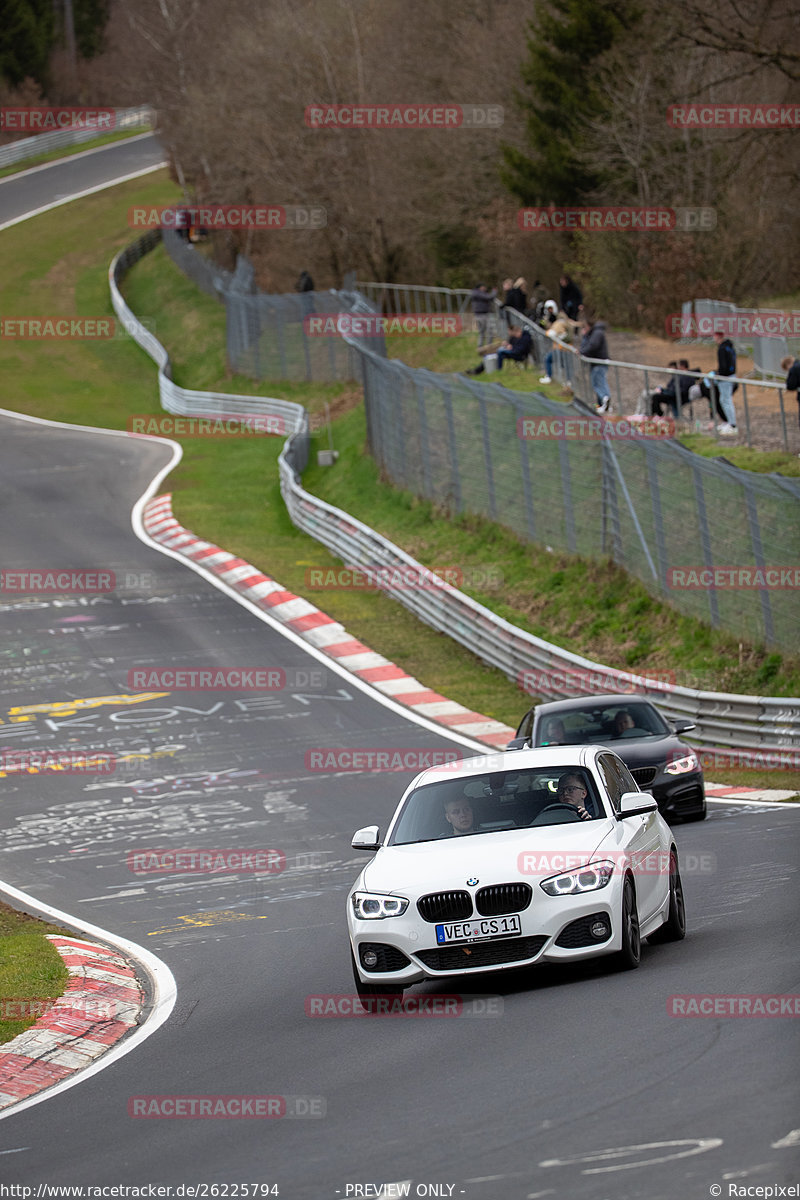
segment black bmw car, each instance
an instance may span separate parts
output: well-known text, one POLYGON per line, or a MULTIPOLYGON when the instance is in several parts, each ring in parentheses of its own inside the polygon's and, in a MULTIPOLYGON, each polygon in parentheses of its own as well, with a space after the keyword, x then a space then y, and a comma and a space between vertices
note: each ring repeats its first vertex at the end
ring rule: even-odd
POLYGON ((524 716, 507 750, 556 745, 608 744, 628 767, 639 787, 652 793, 665 819, 701 820, 707 816, 703 772, 697 753, 679 737, 695 727, 693 723, 685 720, 670 724, 645 696, 608 694, 550 702, 531 708, 524 716))

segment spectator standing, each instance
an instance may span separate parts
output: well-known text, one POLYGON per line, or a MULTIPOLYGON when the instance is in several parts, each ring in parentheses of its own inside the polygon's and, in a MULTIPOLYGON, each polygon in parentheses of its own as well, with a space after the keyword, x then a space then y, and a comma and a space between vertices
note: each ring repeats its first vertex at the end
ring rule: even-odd
MULTIPOLYGON (((800 359, 789 356, 784 357, 781 361, 781 368, 788 372, 785 383, 785 390, 795 392, 798 405, 800 405, 800 359)), ((797 414, 800 421, 800 407, 797 414)))
POLYGON ((583 301, 583 296, 577 284, 568 275, 564 274, 560 277, 560 307, 571 320, 577 320, 583 301))
POLYGON ((733 398, 734 384, 727 378, 736 374, 736 351, 732 341, 724 335, 723 331, 717 331, 714 335, 717 346, 717 377, 716 381, 719 392, 719 403, 726 420, 718 426, 718 433, 727 436, 732 436, 738 434, 733 398))
MULTIPOLYGON (((563 311, 559 314, 554 301, 550 300, 545 303, 545 314, 543 323, 549 326, 546 330, 547 336, 554 341, 558 339, 569 344, 577 324, 570 320, 563 311)), ((545 354, 545 374, 539 379, 540 383, 546 384, 552 382, 552 370, 555 346, 545 354)))
POLYGON ((518 277, 506 295, 505 302, 507 307, 514 310, 514 314, 509 313, 507 315, 508 321, 510 326, 516 322, 516 314, 525 315, 528 302, 526 291, 527 284, 523 277, 518 277))
POLYGON ((597 413, 606 413, 611 411, 611 403, 608 388, 608 369, 607 362, 609 357, 605 322, 588 317, 582 329, 582 339, 580 345, 580 353, 583 358, 606 360, 590 365, 591 385, 597 401, 596 409, 597 413))
POLYGON ((478 336, 478 348, 488 342, 492 318, 493 303, 497 295, 496 287, 490 292, 485 284, 480 283, 472 291, 470 297, 472 308, 476 321, 478 336))

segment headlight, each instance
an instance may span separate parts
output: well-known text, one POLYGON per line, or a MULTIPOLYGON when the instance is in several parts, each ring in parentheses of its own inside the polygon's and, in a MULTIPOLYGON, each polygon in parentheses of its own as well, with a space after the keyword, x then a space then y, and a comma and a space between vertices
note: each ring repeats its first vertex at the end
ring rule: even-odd
POLYGON ((541 888, 550 896, 574 895, 601 889, 608 885, 614 871, 614 864, 609 861, 595 862, 580 868, 554 876, 540 883, 541 888))
POLYGON ((374 920, 400 916, 406 911, 409 901, 405 898, 365 892, 355 892, 352 897, 352 902, 355 916, 359 919, 374 920))
POLYGON ((668 773, 672 775, 678 775, 698 770, 700 766, 697 756, 694 752, 690 751, 682 757, 673 759, 667 763, 664 769, 668 773))

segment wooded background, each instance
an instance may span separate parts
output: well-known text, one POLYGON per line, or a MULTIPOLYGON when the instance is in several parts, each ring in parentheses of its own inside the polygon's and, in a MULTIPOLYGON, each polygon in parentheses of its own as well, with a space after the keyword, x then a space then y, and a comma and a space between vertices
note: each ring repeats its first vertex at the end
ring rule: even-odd
POLYGON ((522 275, 555 291, 563 267, 577 277, 594 308, 616 323, 663 332, 665 316, 693 296, 710 296, 746 305, 797 289, 800 257, 800 138, 796 129, 680 131, 666 121, 670 104, 787 102, 798 99, 797 11, 788 0, 674 0, 668 6, 656 0, 524 0, 55 0, 1 0, 0 5, 0 104, 152 104, 158 111, 159 130, 187 199, 223 203, 325 205, 328 225, 319 231, 216 234, 216 252, 224 262, 240 248, 254 261, 262 288, 289 291, 301 269, 309 269, 318 287, 337 286, 348 269, 367 279, 465 286, 522 275), (522 204, 705 206, 717 210, 717 228, 712 232, 562 234, 521 231, 515 217, 522 204), (497 130, 308 129, 303 112, 312 103, 437 103, 502 104, 505 123, 497 130))

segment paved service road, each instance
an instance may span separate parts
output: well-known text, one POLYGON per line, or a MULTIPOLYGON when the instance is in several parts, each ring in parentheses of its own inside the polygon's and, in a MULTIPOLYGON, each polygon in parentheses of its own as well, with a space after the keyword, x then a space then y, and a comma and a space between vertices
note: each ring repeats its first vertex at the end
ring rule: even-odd
POLYGON ((58 160, 18 175, 12 175, 0 180, 0 226, 71 195, 104 185, 123 176, 145 171, 164 162, 165 154, 154 134, 146 133, 73 157, 58 160))

